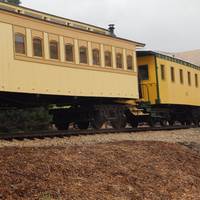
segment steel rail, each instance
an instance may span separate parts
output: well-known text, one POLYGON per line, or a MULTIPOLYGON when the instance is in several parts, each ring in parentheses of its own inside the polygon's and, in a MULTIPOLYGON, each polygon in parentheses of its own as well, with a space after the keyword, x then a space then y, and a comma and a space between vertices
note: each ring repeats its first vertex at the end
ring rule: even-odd
POLYGON ((4 134, 0 134, 0 140, 13 140, 36 139, 52 138, 57 137, 68 137, 86 135, 91 135, 104 134, 123 133, 134 133, 138 132, 157 131, 162 131, 177 130, 193 128, 197 127, 195 126, 167 126, 165 127, 146 127, 134 128, 114 129, 102 129, 96 130, 92 129, 84 130, 75 130, 57 131, 49 130, 51 131, 41 131, 25 133, 13 133, 15 134, 8 133, 4 134))

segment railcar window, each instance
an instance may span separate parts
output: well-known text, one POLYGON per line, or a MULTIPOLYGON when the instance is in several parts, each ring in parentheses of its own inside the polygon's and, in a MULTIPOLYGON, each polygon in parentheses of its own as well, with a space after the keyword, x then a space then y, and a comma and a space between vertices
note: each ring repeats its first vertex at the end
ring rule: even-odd
POLYGON ((94 49, 92 50, 93 58, 93 65, 100 65, 100 53, 98 49, 94 49))
POLYGON ((195 86, 198 87, 199 85, 198 79, 198 75, 196 73, 195 76, 195 86))
POLYGON ((149 80, 149 74, 148 65, 141 65, 142 66, 139 66, 138 70, 139 78, 140 82, 142 80, 149 80))
POLYGON ((21 54, 25 54, 26 52, 25 38, 26 37, 22 34, 17 33, 16 35, 15 33, 15 52, 21 54))
POLYGON ((34 56, 41 57, 43 56, 43 49, 42 40, 39 38, 34 38, 33 41, 33 50, 34 56))
POLYGON ((179 72, 180 74, 180 83, 183 84, 184 82, 183 74, 183 70, 181 68, 179 72))
POLYGON ((188 85, 191 86, 191 74, 192 73, 188 72, 188 85))
POLYGON ((50 41, 50 58, 53 59, 58 59, 59 58, 58 47, 58 42, 56 41, 50 41))
POLYGON ((133 70, 133 56, 129 55, 127 57, 127 69, 129 70, 133 70))
POLYGON ((175 76, 174 67, 169 68, 171 69, 171 81, 174 82, 175 82, 175 76))
POLYGON ((105 54, 105 66, 110 67, 112 66, 112 59, 111 52, 109 51, 107 51, 103 54, 105 54))
POLYGON ((161 65, 161 79, 164 80, 165 80, 165 66, 163 65, 161 65))
POLYGON ((117 53, 116 56, 116 67, 118 68, 122 68, 123 66, 122 67, 123 63, 122 58, 123 58, 121 53, 117 53))
POLYGON ((65 47, 65 57, 66 61, 73 62, 74 60, 74 50, 73 45, 69 44, 66 44, 65 47))
POLYGON ((80 63, 87 64, 88 62, 87 48, 85 47, 80 47, 79 51, 80 57, 80 63))

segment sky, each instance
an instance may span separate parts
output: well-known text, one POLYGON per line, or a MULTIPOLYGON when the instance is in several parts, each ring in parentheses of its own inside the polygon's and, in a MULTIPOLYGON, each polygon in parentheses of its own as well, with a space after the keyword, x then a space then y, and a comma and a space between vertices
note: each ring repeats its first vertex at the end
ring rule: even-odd
POLYGON ((174 52, 179 52, 200 49, 200 0, 30 0, 21 0, 23 6, 49 13, 75 20, 91 24, 105 28, 107 28, 109 24, 113 23, 116 27, 116 32, 117 36, 132 40, 146 44, 146 49, 174 52))

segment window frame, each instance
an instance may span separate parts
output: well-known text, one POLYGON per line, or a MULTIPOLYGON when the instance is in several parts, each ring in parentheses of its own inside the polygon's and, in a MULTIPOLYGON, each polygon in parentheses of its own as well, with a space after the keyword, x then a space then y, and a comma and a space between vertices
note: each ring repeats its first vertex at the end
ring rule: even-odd
POLYGON ((188 71, 187 73, 188 79, 188 85, 191 86, 192 85, 191 82, 191 72, 188 71))
POLYGON ((171 66, 170 69, 171 82, 175 83, 175 70, 173 66, 171 66))
POLYGON ((195 73, 195 87, 198 88, 199 86, 199 77, 197 73, 195 73))
POLYGON ((32 38, 33 55, 35 57, 40 58, 44 58, 44 49, 43 38, 37 37, 38 36, 32 38), (34 42, 35 38, 36 39, 41 41, 41 56, 39 56, 35 55, 34 42))
POLYGON ((183 84, 184 84, 184 78, 183 69, 179 69, 180 83, 183 84))
POLYGON ((133 55, 130 54, 126 56, 127 68, 127 70, 134 71, 134 59, 133 55), (131 68, 129 68, 129 63, 128 60, 129 62, 128 58, 130 58, 131 56, 131 68))
POLYGON ((64 47, 65 61, 68 62, 73 63, 75 60, 75 56, 74 45, 70 43, 66 43, 65 42, 64 47), (72 60, 67 60, 66 46, 68 46, 72 47, 72 60))
POLYGON ((101 64, 101 57, 100 50, 97 48, 93 48, 92 51, 92 61, 93 65, 98 66, 102 65, 101 64), (98 60, 97 64, 95 63, 94 62, 95 58, 94 60, 94 53, 95 51, 98 52, 98 60))
POLYGON ((112 56, 112 52, 108 50, 106 51, 104 51, 104 57, 105 63, 105 67, 112 68, 113 66, 112 56), (107 65, 106 62, 106 56, 107 52, 110 56, 110 60, 109 58, 110 62, 110 65, 107 65))
POLYGON ((162 81, 166 80, 166 70, 165 65, 161 64, 160 66, 161 80, 164 80, 162 81))
POLYGON ((89 64, 88 59, 88 47, 84 46, 80 46, 79 49, 79 64, 83 64, 88 65, 89 64), (81 49, 85 49, 86 51, 85 50, 86 54, 86 62, 81 62, 81 49))
POLYGON ((59 42, 56 40, 50 40, 49 43, 49 56, 51 60, 59 60, 60 58, 60 53, 59 46, 59 42), (57 45, 57 58, 52 58, 51 55, 51 43, 56 43, 57 45))
POLYGON ((149 81, 150 79, 149 66, 148 64, 143 64, 145 65, 139 65, 138 68, 138 73, 139 81, 149 81), (142 67, 146 67, 147 71, 146 69, 147 73, 146 72, 147 75, 147 77, 146 75, 144 80, 143 76, 141 79, 141 69, 142 67))
POLYGON ((22 55, 27 55, 27 48, 26 39, 26 35, 23 33, 18 32, 14 33, 14 40, 15 54, 22 55), (17 47, 16 42, 16 36, 22 36, 23 37, 24 47, 24 53, 17 52, 16 49, 16 45, 17 47))
POLYGON ((123 54, 121 53, 116 53, 116 68, 119 69, 124 69, 123 58, 123 54), (120 56, 120 63, 118 63, 119 59, 118 61, 118 56, 120 56), (118 64, 121 64, 121 66, 118 66, 118 64))

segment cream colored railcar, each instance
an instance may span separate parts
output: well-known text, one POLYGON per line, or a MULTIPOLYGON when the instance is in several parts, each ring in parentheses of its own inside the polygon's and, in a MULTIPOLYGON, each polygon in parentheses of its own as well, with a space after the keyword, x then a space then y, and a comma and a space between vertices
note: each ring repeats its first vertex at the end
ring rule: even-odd
MULTIPOLYGON (((8 92, 15 95, 16 99, 18 94, 34 94, 45 95, 51 98, 51 96, 59 96, 74 97, 78 98, 83 97, 133 99, 138 99, 138 86, 136 60, 136 53, 135 51, 137 46, 144 46, 143 44, 116 37, 108 30, 86 24, 36 11, 27 8, 15 6, 4 3, 0 3, 0 36, 1 40, 0 45, 0 86, 1 96, 8 92)), ((22 101, 24 97, 20 97, 22 101)))
POLYGON ((29 9, 7 5, 0 3, 1 8, 0 15, 0 36, 1 40, 0 51, 0 87, 1 91, 27 93, 47 94, 56 95, 82 96, 95 97, 114 97, 138 99, 136 58, 135 51, 136 46, 141 44, 102 34, 97 34, 91 31, 86 31, 54 23, 55 19, 50 21, 51 17, 46 14, 36 13, 41 16, 41 20, 34 18, 34 11, 31 17, 24 14, 29 9), (39 57, 34 54, 34 48, 40 48, 34 45, 33 41, 37 38, 40 39, 42 51, 39 57), (73 58, 69 61, 66 60, 66 44, 72 45, 72 50, 73 58), (106 66, 105 57, 105 52, 110 52, 111 66, 106 66), (132 56, 132 65, 131 69, 127 69, 127 57, 132 56), (17 12, 9 12, 3 7, 7 7, 17 9, 17 12), (94 49, 96 50, 99 61, 94 63, 95 54, 94 49), (120 62, 123 64, 117 68, 117 62, 120 62), (51 56, 51 50, 55 55, 51 56), (80 56, 85 57, 81 60, 80 56), (121 58, 121 61, 116 60, 121 58))

